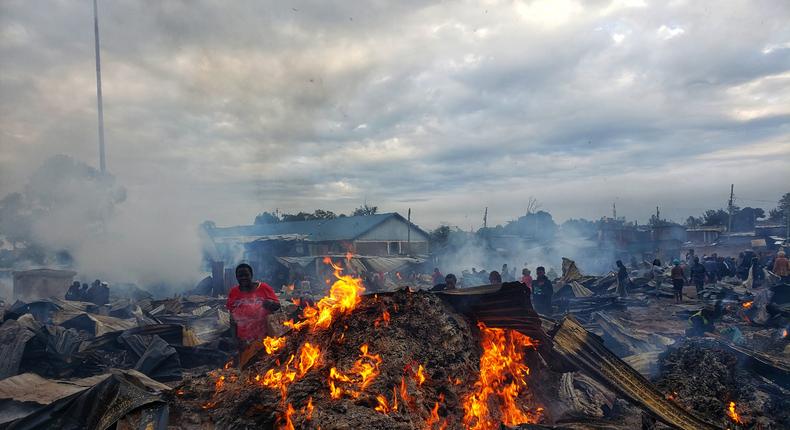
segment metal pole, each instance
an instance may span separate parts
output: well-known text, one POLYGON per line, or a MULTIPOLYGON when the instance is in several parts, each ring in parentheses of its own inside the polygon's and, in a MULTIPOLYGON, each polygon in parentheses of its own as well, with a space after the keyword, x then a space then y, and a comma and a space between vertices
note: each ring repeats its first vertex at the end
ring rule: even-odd
POLYGON ((93 0, 94 23, 95 43, 96 80, 97 88, 98 118, 99 150, 100 172, 106 173, 105 153, 104 130, 102 92, 101 79, 100 56, 100 46, 98 21, 97 0, 93 0))
POLYGON ((411 255, 410 239, 411 223, 410 218, 411 214, 411 210, 409 207, 407 215, 407 250, 406 255, 411 255))
POLYGON ((729 218, 728 223, 728 232, 732 233, 732 222, 733 206, 734 188, 734 184, 731 184, 731 190, 730 197, 728 205, 729 218))

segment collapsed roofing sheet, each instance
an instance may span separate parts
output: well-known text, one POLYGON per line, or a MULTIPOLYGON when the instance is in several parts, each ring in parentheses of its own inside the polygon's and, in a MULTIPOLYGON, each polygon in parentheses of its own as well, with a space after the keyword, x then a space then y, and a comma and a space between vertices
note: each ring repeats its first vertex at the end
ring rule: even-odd
POLYGON ((571 363, 584 371, 609 388, 648 410, 666 424, 685 430, 711 430, 719 428, 699 418, 675 403, 670 401, 644 377, 606 348, 599 339, 585 330, 574 318, 569 316, 562 321, 552 335, 554 350, 571 363))

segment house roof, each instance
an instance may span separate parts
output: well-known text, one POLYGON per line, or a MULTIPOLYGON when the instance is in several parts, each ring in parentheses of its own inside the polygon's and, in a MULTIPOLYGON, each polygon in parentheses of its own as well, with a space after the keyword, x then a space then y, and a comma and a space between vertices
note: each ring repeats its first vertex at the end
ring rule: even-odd
MULTIPOLYGON (((386 213, 373 215, 340 217, 332 219, 287 222, 207 229, 208 233, 213 240, 233 240, 252 241, 264 237, 268 237, 284 235, 301 235, 306 240, 318 242, 323 241, 330 241, 353 240, 366 233, 387 220, 395 218, 406 224, 407 220, 397 213, 386 213)), ((428 234, 411 222, 411 229, 428 237, 428 234)))

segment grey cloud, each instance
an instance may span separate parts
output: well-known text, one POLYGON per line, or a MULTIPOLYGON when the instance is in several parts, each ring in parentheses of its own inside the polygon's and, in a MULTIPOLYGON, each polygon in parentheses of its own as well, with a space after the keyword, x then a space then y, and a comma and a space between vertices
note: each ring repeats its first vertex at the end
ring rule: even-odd
MULTIPOLYGON (((221 224, 249 221, 261 209, 299 210, 320 206, 343 212, 365 200, 396 211, 412 203, 429 226, 442 221, 466 223, 474 208, 488 205, 504 218, 517 216, 527 195, 537 195, 557 217, 599 217, 619 197, 624 215, 646 219, 655 200, 674 179, 655 177, 717 150, 789 140, 790 49, 765 47, 790 42, 790 12, 785 1, 775 0, 754 5, 749 2, 657 4, 600 14, 611 2, 584 3, 584 12, 561 25, 545 28, 519 16, 512 2, 492 2, 484 7, 474 2, 299 2, 121 1, 100 3, 109 166, 135 199, 167 205, 156 189, 162 182, 195 219, 210 218, 221 224), (662 25, 684 31, 667 40, 658 32, 662 25), (768 76, 781 76, 775 81, 751 85, 768 76), (759 95, 765 103, 754 105, 751 95, 759 95), (640 191, 621 190, 638 183, 640 191)), ((18 187, 27 171, 49 155, 64 152, 90 162, 96 159, 91 10, 81 3, 54 2, 45 8, 32 2, 12 1, 0 5, 0 50, 1 132, 0 187, 2 195, 18 187)), ((771 200, 786 191, 788 161, 778 160, 768 183, 744 173, 743 190, 771 200)), ((710 193, 730 177, 731 161, 707 161, 704 166, 717 175, 705 175, 693 184, 708 198, 698 205, 720 205, 720 196, 710 193)), ((676 198, 700 200, 693 187, 682 187, 676 198)), ((739 166, 755 172, 765 166, 739 166)))

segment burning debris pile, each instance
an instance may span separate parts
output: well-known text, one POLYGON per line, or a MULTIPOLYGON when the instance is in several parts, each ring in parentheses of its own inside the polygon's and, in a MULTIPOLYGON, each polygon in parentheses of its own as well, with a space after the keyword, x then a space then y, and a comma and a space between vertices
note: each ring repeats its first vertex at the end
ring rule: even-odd
POLYGON ((695 411, 712 422, 720 422, 728 427, 769 429, 790 428, 790 401, 786 390, 765 379, 755 379, 743 366, 739 357, 711 339, 689 339, 670 349, 660 359, 661 374, 656 383, 658 387, 671 396, 673 400, 695 411))
POLYGON ((200 378, 188 381, 177 390, 175 413, 179 422, 199 426, 209 421, 221 428, 232 428, 276 425, 280 428, 444 429, 449 428, 492 429, 500 426, 539 422, 544 412, 529 386, 531 353, 535 351, 536 341, 515 331, 487 327, 461 316, 436 295, 404 289, 391 294, 359 296, 359 280, 341 275, 336 267, 337 280, 328 297, 307 308, 299 320, 286 322, 293 329, 282 337, 266 339, 258 356, 243 370, 227 369, 216 372, 211 379, 200 378))

